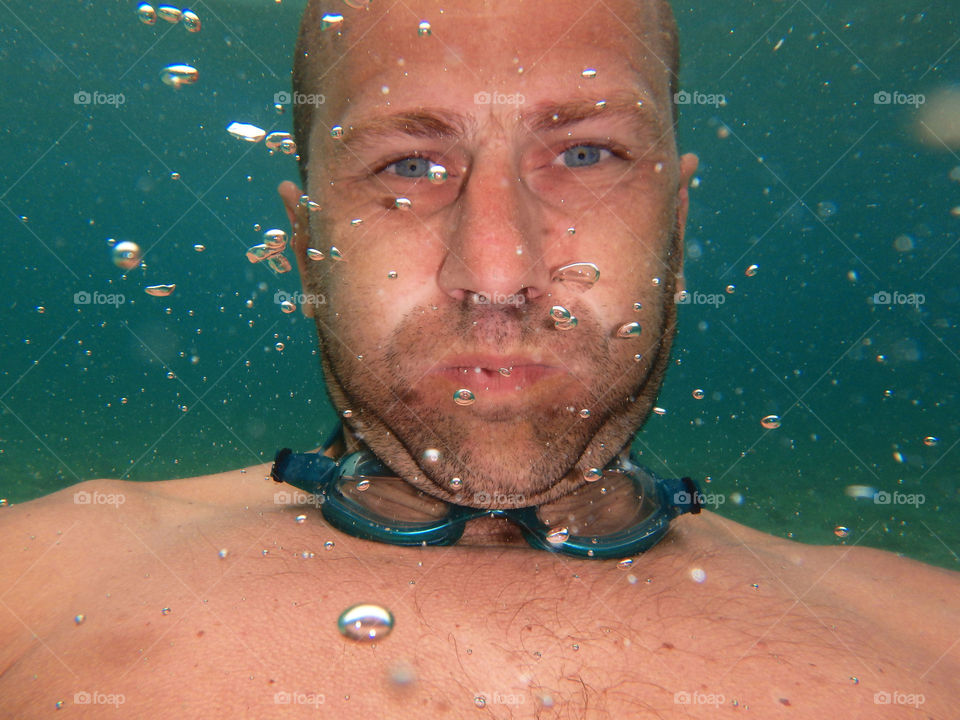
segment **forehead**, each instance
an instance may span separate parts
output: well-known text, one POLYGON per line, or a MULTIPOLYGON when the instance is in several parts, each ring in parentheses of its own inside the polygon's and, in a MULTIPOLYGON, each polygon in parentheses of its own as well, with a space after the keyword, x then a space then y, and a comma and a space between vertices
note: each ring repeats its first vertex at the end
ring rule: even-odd
MULTIPOLYGON (((670 72, 663 32, 659 24, 656 3, 639 0, 611 0, 591 5, 563 0, 549 2, 464 0, 453 3, 418 0, 397 4, 373 3, 366 9, 343 8, 342 34, 329 30, 321 34, 323 47, 309 49, 319 54, 310 79, 327 95, 327 112, 336 113, 338 122, 359 111, 410 104, 431 105, 439 101, 473 103, 475 93, 519 93, 536 102, 555 94, 595 96, 631 89, 667 108, 670 72), (429 35, 418 31, 422 21, 430 24, 429 35)), ((307 22, 318 23, 320 13, 307 22)))

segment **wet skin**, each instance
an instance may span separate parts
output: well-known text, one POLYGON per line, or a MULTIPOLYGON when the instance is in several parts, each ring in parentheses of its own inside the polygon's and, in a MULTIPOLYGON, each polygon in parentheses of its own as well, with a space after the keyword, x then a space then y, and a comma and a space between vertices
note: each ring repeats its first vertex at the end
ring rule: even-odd
MULTIPOLYGON (((529 549, 508 525, 476 520, 456 547, 403 549, 351 538, 328 527, 315 508, 284 505, 264 466, 219 475, 149 484, 94 480, 0 513, 0 698, 11 717, 48 717, 59 700, 77 717, 341 717, 744 718, 952 718, 958 694, 958 575, 866 548, 812 548, 778 539, 709 513, 679 518, 667 538, 625 570, 614 561, 576 560, 529 549), (371 646, 346 640, 336 631, 338 614, 357 602, 380 602, 397 618, 392 634, 371 646), (123 504, 76 504, 76 491, 123 499, 123 504), (123 705, 77 704, 77 692, 98 693, 123 705), (399 669, 414 681, 397 685, 399 669)), ((498 4, 516 15, 475 17, 487 4, 466 1, 440 15, 436 4, 423 2, 349 16, 348 54, 323 83, 329 101, 315 117, 308 193, 324 210, 311 214, 296 205, 301 193, 291 182, 280 189, 297 231, 295 244, 307 291, 323 292, 327 302, 315 308, 332 396, 370 446, 409 481, 441 497, 455 473, 469 492, 522 493, 532 502, 562 494, 581 481, 581 471, 619 449, 650 408, 659 380, 638 394, 666 342, 667 289, 680 271, 673 230, 686 219, 686 186, 697 159, 676 153, 666 78, 641 14, 625 25, 628 3, 609 2, 581 23, 582 4, 498 4), (454 131, 426 138, 399 131, 362 143, 357 129, 382 127, 386 116, 428 108, 454 131), (414 152, 444 164, 450 175, 441 185, 401 177, 395 164, 414 152), (555 268, 577 260, 597 263, 602 280, 588 289, 552 280, 555 268), (457 407, 451 398, 472 363, 481 367, 474 406, 457 407), (554 330, 547 311, 556 303, 570 308, 582 321, 572 332, 554 330), (586 103, 596 110, 577 122, 551 127, 551 112, 586 103), (475 92, 523 94, 523 105, 476 104, 475 92), (342 249, 346 262, 307 260, 310 246, 342 249), (636 319, 645 327, 640 339, 614 339, 615 328, 636 319), (518 392, 492 372, 503 361, 517 367, 518 392), (418 463, 425 448, 440 449, 443 460, 426 469, 418 463), (416 37, 416 24, 428 16, 434 28, 430 38, 416 37), (338 146, 326 131, 335 121, 347 128, 338 146), (474 296, 515 300, 470 305, 474 296), (410 210, 395 209, 397 196, 411 199, 410 210)))

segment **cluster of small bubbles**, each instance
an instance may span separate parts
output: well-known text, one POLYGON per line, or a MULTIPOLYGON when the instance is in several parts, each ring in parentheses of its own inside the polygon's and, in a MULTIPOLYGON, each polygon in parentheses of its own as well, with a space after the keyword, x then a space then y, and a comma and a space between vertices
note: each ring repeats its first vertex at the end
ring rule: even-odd
POLYGON ((589 79, 595 78, 597 74, 597 70, 592 68, 586 68, 581 73, 582 77, 589 79))
POLYGON ((431 35, 432 31, 431 25, 429 21, 424 20, 419 23, 418 28, 418 36, 427 36, 431 35))
POLYGON ((329 252, 330 258, 336 261, 345 261, 345 258, 342 252, 336 246, 331 246, 329 252))
POLYGON ((761 425, 766 429, 778 429, 781 425, 781 418, 777 415, 766 415, 761 420, 761 425))
POLYGON ((324 542, 324 550, 327 551, 334 549, 335 545, 334 541, 329 540, 324 542))
POLYGON ((224 559, 226 558, 228 554, 228 550, 226 549, 220 549, 218 553, 219 558, 224 559))
POLYGON ((276 351, 281 352, 285 349, 285 346, 283 342, 277 342, 274 347, 275 347, 276 351))
POLYGON ((344 19, 343 15, 334 13, 326 13, 321 18, 321 32, 333 27, 339 28, 342 24, 344 19))
POLYGON ((342 126, 338 125, 334 125, 330 130, 330 136, 335 139, 342 139, 344 131, 342 126))
POLYGON ((546 536, 548 542, 554 545, 559 545, 565 543, 569 536, 569 531, 567 527, 558 527, 550 530, 546 536))
POLYGON ((396 279, 398 278, 398 274, 396 271, 392 270, 387 273, 387 278, 390 279, 396 279))
POLYGON ((176 289, 176 284, 169 284, 167 285, 157 285, 145 287, 144 290, 148 295, 159 297, 165 297, 170 296, 176 289))
POLYGON ((408 210, 412 208, 412 203, 410 199, 403 197, 396 197, 393 204, 396 209, 404 210, 408 210))
POLYGON ((923 439, 924 445, 931 447, 935 447, 939 442, 939 438, 932 436, 928 436, 923 439))
POLYGON ((848 527, 839 525, 834 528, 834 534, 839 538, 844 538, 848 537, 851 531, 848 527))
POLYGON ((694 399, 701 400, 706 396, 704 390, 698 388, 692 391, 692 396, 694 399))
POLYGON ((296 151, 296 145, 290 133, 282 132, 272 132, 266 136, 264 141, 267 148, 272 151, 279 150, 285 154, 294 154, 296 151))
POLYGON ((752 264, 747 267, 744 273, 746 277, 754 277, 757 273, 760 267, 756 264, 752 264))
POLYGON ((658 286, 662 283, 661 278, 657 277, 653 277, 655 278, 652 278, 651 282, 653 286, 658 286))
POLYGON ((294 313, 296 309, 296 305, 292 301, 286 300, 280 303, 280 308, 284 313, 289 314, 294 313))
POLYGON ((349 419, 349 418, 353 417, 353 411, 349 409, 346 409, 341 412, 342 417, 349 419))
POLYGON ((313 261, 320 261, 324 259, 324 255, 320 250, 313 248, 309 248, 306 250, 306 254, 309 259, 313 261))
POLYGON ((440 460, 441 454, 439 450, 433 448, 429 448, 424 451, 422 455, 422 459, 426 462, 431 463, 436 463, 440 460))
POLYGON ((618 328, 616 333, 616 337, 625 339, 638 337, 641 335, 642 329, 639 323, 634 321, 634 322, 625 323, 618 328))
POLYGON ((296 515, 295 522, 299 524, 303 524, 306 521, 307 517, 305 514, 301 514, 297 516, 296 515))
POLYGON ((168 86, 178 89, 184 85, 190 85, 196 83, 199 77, 199 73, 196 68, 183 64, 177 64, 164 67, 160 74, 161 81, 168 86))
POLYGON ((468 389, 458 389, 454 394, 454 401, 457 405, 464 406, 468 406, 474 403, 476 398, 474 393, 468 389))
POLYGON ((725 287, 725 292, 728 294, 734 294, 736 289, 734 285, 730 284, 725 287))
POLYGON ((372 604, 359 604, 346 609, 338 618, 338 628, 344 636, 355 641, 362 642, 370 641, 385 637, 393 630, 394 619, 391 613, 384 607, 372 604))
POLYGON ((127 270, 135 268, 140 264, 142 256, 141 248, 135 243, 130 241, 125 241, 117 243, 108 241, 108 244, 112 245, 112 258, 115 265, 120 268, 127 270))
POLYGON ((579 411, 579 415, 580 417, 585 419, 590 417, 591 413, 589 409, 585 408, 579 411))
POLYGON ((706 579, 706 573, 703 569, 699 568, 693 568, 690 573, 691 579, 695 582, 699 583, 703 583, 706 579))
POLYGON ((568 330, 576 327, 578 321, 567 308, 559 305, 554 305, 550 311, 550 317, 554 322, 554 327, 559 330, 568 330))
POLYGON ((74 618, 75 625, 79 625, 83 623, 85 619, 85 615, 81 614, 77 614, 74 618))
POLYGON ((458 489, 462 486, 462 479, 458 477, 454 477, 450 480, 449 484, 451 488, 458 489))
POLYGON ((437 164, 432 164, 428 170, 428 179, 433 184, 441 184, 448 179, 448 171, 444 166, 437 164))
POLYGON ((591 467, 583 471, 583 477, 585 481, 590 482, 595 482, 603 477, 603 473, 601 469, 595 467, 591 467))
POLYGON ((816 211, 817 216, 822 220, 826 220, 833 217, 837 214, 837 205, 831 201, 822 201, 817 204, 816 211))
POLYGON ((578 262, 565 265, 558 268, 552 273, 551 282, 568 282, 570 281, 582 283, 590 287, 599 280, 600 274, 598 267, 594 263, 586 262, 578 262))

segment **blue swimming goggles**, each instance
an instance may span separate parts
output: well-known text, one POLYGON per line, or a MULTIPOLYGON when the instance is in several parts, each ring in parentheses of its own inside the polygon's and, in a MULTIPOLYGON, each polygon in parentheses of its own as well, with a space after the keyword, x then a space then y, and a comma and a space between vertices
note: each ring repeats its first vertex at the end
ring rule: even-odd
MULTIPOLYGON (((311 495, 328 524, 349 535, 383 543, 406 546, 453 545, 462 537, 465 522, 485 516, 506 518, 519 527, 527 543, 534 548, 580 557, 624 559, 652 548, 666 533, 671 519, 684 513, 700 513, 700 490, 691 478, 662 479, 637 465, 635 455, 623 453, 604 468, 601 476, 554 502, 536 507, 502 508, 476 508, 449 503, 430 496, 394 474, 368 450, 356 451, 336 461, 319 453, 294 453, 288 447, 278 452, 270 475, 277 483, 287 483, 311 495)), ((343 435, 340 427, 323 447, 328 448, 343 435)))

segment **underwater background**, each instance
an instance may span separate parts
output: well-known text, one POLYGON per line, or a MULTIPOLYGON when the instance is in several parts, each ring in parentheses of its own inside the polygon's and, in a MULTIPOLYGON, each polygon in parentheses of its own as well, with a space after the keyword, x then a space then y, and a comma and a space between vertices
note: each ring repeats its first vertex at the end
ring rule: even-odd
MULTIPOLYGON (((774 535, 816 544, 864 544, 960 570, 960 327, 960 17, 951 3, 699 0, 674 3, 682 43, 679 146, 700 155, 686 237, 687 300, 681 308, 673 360, 657 406, 635 443, 648 467, 661 474, 693 476, 719 513, 774 535)), ((147 481, 204 474, 267 462, 279 447, 314 448, 337 419, 324 392, 312 321, 282 311, 276 295, 300 290, 296 272, 277 274, 244 256, 269 228, 289 229, 275 186, 298 175, 294 156, 234 138, 224 128, 237 121, 272 131, 292 132, 292 113, 277 94, 289 91, 291 59, 303 2, 209 0, 191 6, 203 27, 190 33, 183 22, 141 23, 135 2, 8 0, 0 5, 0 57, 6 69, 0 95, 0 235, 4 262, 0 269, 0 496, 13 505, 97 476, 147 481), (115 265, 110 240, 138 243, 143 264, 127 271, 115 265), (175 89, 161 80, 161 70, 176 63, 197 68, 198 80, 175 89), (168 297, 145 295, 144 286, 177 284, 168 297)), ((340 0, 328 0, 333 12, 357 12, 340 0)))

